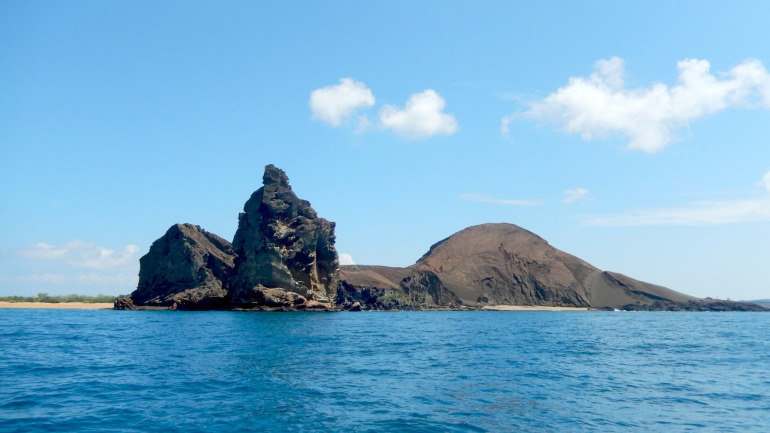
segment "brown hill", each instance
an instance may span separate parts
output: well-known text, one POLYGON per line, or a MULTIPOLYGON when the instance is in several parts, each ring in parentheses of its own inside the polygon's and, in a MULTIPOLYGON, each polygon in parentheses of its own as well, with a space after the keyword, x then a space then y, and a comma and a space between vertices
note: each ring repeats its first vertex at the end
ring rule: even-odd
POLYGON ((396 268, 377 266, 342 266, 340 275, 341 283, 337 299, 343 306, 367 309, 456 307, 460 306, 479 307, 486 305, 571 306, 598 308, 707 310, 712 309, 747 309, 742 303, 739 308, 720 302, 718 308, 703 300, 656 285, 639 281, 621 274, 603 271, 576 257, 553 247, 541 237, 512 224, 484 224, 467 228, 432 246, 428 252, 413 265, 406 268, 396 268))

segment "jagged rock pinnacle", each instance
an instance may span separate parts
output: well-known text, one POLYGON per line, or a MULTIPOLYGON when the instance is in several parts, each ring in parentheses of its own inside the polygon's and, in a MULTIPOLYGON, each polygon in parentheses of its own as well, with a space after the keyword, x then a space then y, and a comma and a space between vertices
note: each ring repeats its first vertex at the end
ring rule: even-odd
POLYGON ((231 285, 234 304, 258 304, 263 297, 265 289, 280 289, 298 294, 308 300, 333 304, 336 293, 338 277, 338 260, 335 246, 334 223, 319 217, 307 201, 299 199, 292 190, 285 172, 269 164, 263 177, 264 186, 255 192, 244 206, 244 212, 239 215, 239 225, 233 241, 233 246, 238 256, 236 260, 236 273, 231 285))

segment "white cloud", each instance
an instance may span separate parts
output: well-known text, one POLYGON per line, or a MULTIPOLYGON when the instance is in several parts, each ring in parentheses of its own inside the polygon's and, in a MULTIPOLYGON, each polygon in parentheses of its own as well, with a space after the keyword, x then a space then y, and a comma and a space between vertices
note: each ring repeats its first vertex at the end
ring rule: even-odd
MULTIPOLYGON (((457 123, 453 115, 444 113, 446 102, 438 93, 430 88, 422 92, 411 95, 403 109, 387 104, 380 109, 378 125, 380 129, 389 129, 408 140, 424 139, 436 135, 452 135, 458 130, 457 123)), ((374 126, 368 117, 360 113, 358 109, 366 109, 375 105, 375 99, 371 91, 364 83, 355 81, 351 78, 341 78, 340 84, 328 86, 312 91, 309 102, 314 118, 337 127, 353 117, 357 120, 356 134, 363 132, 374 126)))
POLYGON ((138 275, 126 273, 104 274, 91 273, 79 275, 68 275, 56 273, 44 273, 40 274, 20 275, 9 276, 1 279, 5 282, 13 284, 15 289, 20 288, 17 286, 24 286, 37 285, 42 290, 46 290, 46 285, 55 285, 60 286, 65 285, 70 290, 74 290, 73 293, 84 293, 78 288, 95 286, 101 289, 108 288, 118 288, 121 290, 128 290, 132 287, 136 287, 138 280, 138 275))
POLYGON ((46 260, 59 260, 72 267, 94 269, 109 269, 121 267, 134 262, 139 249, 136 245, 129 244, 120 252, 98 246, 91 242, 86 242, 79 240, 75 240, 61 245, 53 245, 45 243, 39 243, 19 250, 17 255, 28 258, 46 260))
POLYGON ((78 275, 75 279, 78 283, 104 286, 105 285, 137 286, 138 281, 138 275, 122 273, 106 275, 101 275, 94 273, 90 273, 88 274, 78 275))
POLYGON ((516 115, 507 115, 502 118, 501 123, 501 132, 504 136, 505 135, 509 134, 509 124, 515 119, 516 115))
POLYGON ((339 264, 342 265, 354 265, 355 263, 351 255, 346 253, 339 253, 339 264))
POLYGON ((22 257, 37 259, 53 259, 62 258, 67 253, 66 249, 42 242, 41 242, 34 245, 20 249, 17 254, 22 257))
POLYGON ((67 280, 66 276, 60 274, 56 274, 46 273, 44 274, 26 275, 9 278, 9 280, 13 282, 24 283, 34 283, 57 284, 64 284, 67 280))
POLYGON ((586 221, 588 225, 601 226, 634 226, 657 225, 680 225, 684 226, 707 225, 713 225, 752 221, 770 220, 770 203, 766 200, 744 200, 746 201, 698 202, 680 208, 644 210, 623 214, 619 214, 591 217, 586 221))
POLYGON ((480 202, 487 203, 506 205, 523 206, 540 206, 544 204, 540 201, 530 200, 504 199, 499 198, 495 198, 483 195, 475 194, 461 194, 460 198, 466 201, 480 202))
POLYGON ((770 107, 770 75, 759 60, 749 59, 727 72, 713 75, 708 60, 688 59, 676 63, 679 73, 678 82, 673 88, 658 82, 646 88, 626 89, 624 78, 625 73, 623 60, 617 56, 596 62, 595 67, 596 71, 588 77, 571 77, 567 84, 542 100, 531 103, 528 112, 503 117, 500 130, 506 135, 509 123, 515 116, 547 121, 560 126, 565 132, 578 134, 585 140, 602 139, 615 134, 630 138, 627 148, 652 153, 662 150, 665 146, 679 139, 678 131, 696 119, 733 107, 770 107))
POLYGON ((657 225, 684 226, 713 225, 754 221, 770 221, 770 171, 763 176, 761 183, 765 189, 760 197, 752 199, 725 201, 701 201, 674 208, 641 210, 627 213, 592 216, 585 219, 586 224, 596 226, 642 226, 657 225))
POLYGON ((367 117, 363 115, 359 115, 358 117, 357 115, 358 121, 358 126, 354 132, 355 134, 359 134, 364 132, 369 129, 372 125, 372 123, 367 117))
POLYGON ((379 113, 379 126, 384 129, 391 129, 404 138, 411 140, 428 138, 435 135, 452 135, 458 130, 457 123, 453 115, 443 113, 445 106, 445 100, 431 88, 422 92, 413 94, 407 101, 403 110, 391 105, 384 105, 379 113))
POLYGON ((567 204, 572 203, 579 200, 590 200, 590 197, 588 195, 589 191, 586 189, 578 187, 579 188, 565 190, 564 192, 566 196, 562 201, 567 204))
MULTIPOLYGON (((340 84, 328 86, 315 90, 311 92, 309 104, 313 113, 313 118, 318 119, 333 126, 340 126, 343 120, 351 116, 360 108, 368 108, 374 105, 375 99, 370 89, 368 89, 364 83, 355 81, 351 78, 341 78, 340 84)), ((359 117, 359 129, 365 128, 369 121, 364 117, 359 117)))
POLYGON ((760 183, 760 184, 765 190, 769 195, 770 193, 770 171, 763 176, 763 177, 760 183))

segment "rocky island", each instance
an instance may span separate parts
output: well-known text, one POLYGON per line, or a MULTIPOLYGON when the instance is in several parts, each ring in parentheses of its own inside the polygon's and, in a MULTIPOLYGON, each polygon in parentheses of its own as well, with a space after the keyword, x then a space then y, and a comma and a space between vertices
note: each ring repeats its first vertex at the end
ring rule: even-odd
POLYGON ((263 174, 263 186, 253 193, 244 206, 244 212, 240 213, 238 228, 232 243, 197 226, 190 224, 175 224, 160 238, 153 243, 148 253, 140 259, 139 287, 127 298, 118 299, 115 305, 116 309, 131 309, 140 307, 194 310, 223 309, 310 309, 335 310, 339 270, 338 258, 335 247, 334 223, 319 217, 308 202, 297 197, 292 190, 285 172, 269 164, 263 174))
POLYGON ((115 309, 244 310, 313 310, 328 311, 458 309, 476 309, 502 305, 637 310, 748 311, 767 311, 757 304, 697 298, 620 274, 601 270, 576 257, 552 247, 541 237, 512 224, 485 224, 467 228, 437 243, 413 265, 405 268, 354 265, 340 267, 335 246, 335 224, 318 216, 309 203, 295 196, 284 171, 268 164, 263 175, 263 184, 246 202, 232 243, 195 225, 175 224, 151 246, 149 252, 141 258, 138 288, 128 297, 115 301, 115 309))

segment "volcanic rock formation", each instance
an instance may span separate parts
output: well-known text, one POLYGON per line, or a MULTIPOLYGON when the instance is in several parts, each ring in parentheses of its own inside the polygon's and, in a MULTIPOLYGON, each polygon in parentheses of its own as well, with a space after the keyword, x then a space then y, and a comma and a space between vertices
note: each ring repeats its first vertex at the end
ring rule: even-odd
MULTIPOLYGON (((277 289, 298 294, 304 299, 333 304, 335 299, 338 280, 338 259, 335 247, 335 224, 319 217, 307 201, 299 199, 290 188, 286 174, 272 165, 268 165, 263 176, 263 187, 254 193, 244 206, 244 212, 239 215, 239 224, 233 243, 236 254, 236 273, 231 283, 233 304, 258 305, 265 296, 265 289, 277 289)), ((296 301, 303 302, 299 297, 296 301)))
POLYGON ((118 309, 131 309, 137 307, 165 307, 183 309, 334 309, 338 280, 338 258, 335 247, 334 223, 318 217, 308 202, 297 197, 292 190, 285 173, 272 165, 268 165, 263 176, 263 187, 252 194, 239 217, 239 224, 233 244, 196 226, 189 224, 177 224, 171 227, 164 236, 154 242, 147 254, 140 259, 139 285, 129 299, 122 298, 114 305, 118 309))
POLYGON ((513 224, 485 224, 467 228, 432 246, 428 252, 413 265, 405 268, 354 265, 339 267, 335 243, 335 224, 319 217, 307 201, 299 199, 292 190, 285 172, 269 164, 265 169, 262 187, 253 193, 245 204, 232 245, 225 240, 191 224, 176 224, 162 237, 153 243, 148 253, 141 258, 138 289, 128 298, 122 298, 115 302, 115 309, 151 308, 202 309, 331 310, 428 309, 480 308, 496 305, 587 307, 601 309, 656 310, 767 311, 756 304, 696 298, 659 286, 639 281, 621 274, 603 271, 576 257, 552 247, 542 238, 513 224))
POLYGON ((342 266, 337 300, 343 308, 372 309, 393 309, 455 308, 461 305, 476 308, 491 305, 559 306, 653 310, 734 310, 750 309, 748 304, 703 300, 659 286, 642 282, 620 274, 603 271, 576 257, 554 248, 542 238, 526 230, 511 224, 484 224, 465 229, 432 246, 429 251, 412 266, 405 268, 393 268, 377 266, 342 266))
POLYGON ((230 243, 220 237, 191 224, 175 224, 160 238, 153 243, 148 253, 140 259, 140 268, 138 288, 131 294, 131 300, 135 305, 172 307, 183 309, 201 309, 222 308, 227 302, 227 283, 234 271, 235 254, 230 243))

